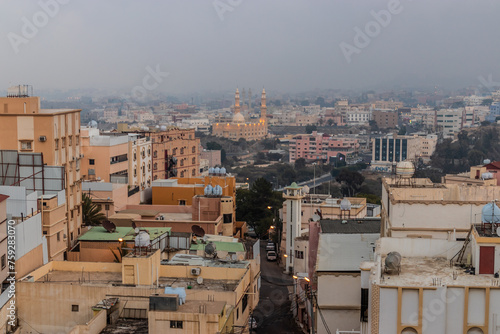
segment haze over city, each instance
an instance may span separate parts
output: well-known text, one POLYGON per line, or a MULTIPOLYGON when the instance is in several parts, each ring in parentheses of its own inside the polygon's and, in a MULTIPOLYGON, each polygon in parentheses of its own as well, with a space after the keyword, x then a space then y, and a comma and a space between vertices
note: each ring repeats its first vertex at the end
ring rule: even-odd
POLYGON ((98 89, 112 92, 116 90, 130 91, 134 86, 141 84, 148 67, 168 73, 154 90, 168 94, 188 94, 194 92, 218 92, 239 87, 265 87, 269 91, 293 93, 321 89, 355 89, 431 88, 438 86, 450 89, 481 85, 479 77, 500 81, 498 62, 500 47, 496 35, 500 28, 498 17, 500 3, 496 1, 306 1, 219 0, 215 1, 105 1, 57 1, 57 8, 45 9, 37 2, 1 1, 0 26, 3 37, 0 43, 1 73, 0 88, 21 83, 33 84, 37 90, 98 89), (359 30, 366 36, 355 40, 359 30))

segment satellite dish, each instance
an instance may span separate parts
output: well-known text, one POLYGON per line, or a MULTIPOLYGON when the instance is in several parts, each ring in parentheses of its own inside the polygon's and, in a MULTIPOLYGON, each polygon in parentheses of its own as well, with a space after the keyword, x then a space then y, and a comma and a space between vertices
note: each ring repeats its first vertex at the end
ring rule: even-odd
POLYGON ((197 283, 201 285, 202 283, 203 285, 203 278, 200 276, 198 276, 197 281, 197 283))
POLYGON ((318 222, 321 218, 321 216, 315 213, 314 215, 313 213, 312 219, 314 222, 318 222))
POLYGON ((303 192, 305 193, 309 193, 310 189, 306 184, 303 188, 303 192))
POLYGON ((216 253, 216 247, 214 243, 213 242, 209 242, 205 247, 205 251, 206 255, 210 256, 214 256, 216 253))
POLYGON ((496 234, 497 232, 497 236, 500 236, 500 227, 497 227, 496 234))
POLYGON ((134 223, 136 222, 132 222, 132 228, 135 230, 137 227, 138 226, 134 223))
POLYGON ((116 231, 116 225, 110 221, 109 220, 105 220, 102 222, 102 226, 109 232, 112 233, 116 231))
POLYGON ((203 228, 197 225, 193 225, 192 228, 192 232, 195 236, 202 237, 205 235, 205 232, 203 228))

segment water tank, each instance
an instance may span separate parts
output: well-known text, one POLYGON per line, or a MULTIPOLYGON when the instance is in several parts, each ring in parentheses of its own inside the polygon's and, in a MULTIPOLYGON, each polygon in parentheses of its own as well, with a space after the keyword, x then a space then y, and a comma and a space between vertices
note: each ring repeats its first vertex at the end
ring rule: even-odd
POLYGON ((167 129, 167 127, 163 125, 163 126, 160 127, 161 132, 162 131, 166 131, 167 129))
POLYGON ((492 202, 490 202, 485 205, 482 209, 482 222, 489 223, 493 223, 498 224, 500 221, 500 209, 497 205, 492 202))
POLYGON ((401 255, 397 252, 390 252, 387 256, 385 260, 385 264, 386 270, 389 273, 399 273, 401 264, 401 255))
POLYGON ((213 174, 214 174, 214 168, 212 167, 210 167, 208 171, 210 175, 213 174))
POLYGON ((221 196, 222 194, 222 187, 220 185, 216 185, 214 188, 214 195, 221 196))
POLYGON ((149 233, 146 231, 142 230, 136 235, 135 240, 135 246, 138 247, 147 247, 151 245, 149 233))
POLYGON ((482 180, 486 180, 493 179, 494 178, 493 173, 487 172, 481 174, 481 178, 482 180))
POLYGON ((210 185, 206 186, 205 189, 204 194, 207 196, 209 196, 213 194, 213 187, 210 185))
POLYGON ((98 124, 95 120, 91 120, 88 124, 88 127, 93 128, 97 128, 98 124))
POLYGON ((396 175, 400 176, 402 178, 412 178, 415 172, 415 168, 412 162, 408 161, 402 161, 396 164, 396 175))
POLYGON ((351 203, 347 198, 343 198, 341 201, 340 205, 340 209, 343 210, 347 211, 351 210, 351 203))
POLYGON ((217 166, 214 170, 214 174, 217 175, 221 174, 220 173, 220 168, 218 167, 217 166))
POLYGON ((225 167, 223 167, 220 169, 220 173, 223 175, 227 174, 226 173, 226 171, 225 167))
POLYGON ((483 162, 484 165, 490 164, 491 162, 491 160, 489 159, 485 159, 483 162))

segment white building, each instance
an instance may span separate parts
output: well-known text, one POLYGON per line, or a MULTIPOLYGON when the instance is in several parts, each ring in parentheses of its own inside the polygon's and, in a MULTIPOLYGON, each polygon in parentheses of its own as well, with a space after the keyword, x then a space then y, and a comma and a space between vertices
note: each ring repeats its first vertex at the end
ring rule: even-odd
POLYGON ((298 186, 294 181, 289 187, 285 187, 285 191, 283 195, 288 209, 283 224, 283 229, 287 233, 282 237, 285 243, 286 257, 285 271, 288 273, 294 273, 294 261, 295 239, 301 235, 301 214, 302 198, 304 198, 303 187, 298 186))
POLYGON ((436 112, 436 127, 437 131, 442 133, 445 138, 453 137, 454 135, 462 129, 463 109, 442 109, 437 111, 436 112))

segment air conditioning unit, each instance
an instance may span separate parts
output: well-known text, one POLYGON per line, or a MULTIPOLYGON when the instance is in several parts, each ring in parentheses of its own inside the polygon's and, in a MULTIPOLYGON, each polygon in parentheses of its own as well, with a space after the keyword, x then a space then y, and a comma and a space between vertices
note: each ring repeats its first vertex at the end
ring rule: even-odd
POLYGON ((195 276, 199 276, 201 273, 201 268, 192 268, 191 271, 191 275, 195 276))
POLYGON ((40 136, 39 139, 40 142, 46 142, 47 139, 46 136, 40 136))

